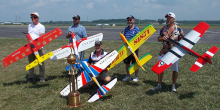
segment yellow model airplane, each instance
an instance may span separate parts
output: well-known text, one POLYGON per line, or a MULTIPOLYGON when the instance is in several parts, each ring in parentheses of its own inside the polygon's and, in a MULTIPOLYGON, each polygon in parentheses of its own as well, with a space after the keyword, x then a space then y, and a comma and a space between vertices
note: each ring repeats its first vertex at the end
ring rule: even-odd
POLYGON ((109 68, 107 68, 108 70, 112 68, 116 65, 122 61, 130 55, 133 54, 135 58, 137 63, 133 64, 129 69, 129 73, 131 74, 135 71, 140 67, 144 70, 146 70, 141 66, 144 64, 153 57, 148 53, 146 54, 141 58, 139 60, 137 56, 135 53, 135 52, 151 35, 157 30, 151 25, 149 25, 147 26, 141 31, 137 34, 131 39, 128 42, 126 39, 124 35, 122 34, 120 34, 123 41, 124 41, 125 45, 122 46, 118 51, 118 56, 116 58, 111 64, 109 68))

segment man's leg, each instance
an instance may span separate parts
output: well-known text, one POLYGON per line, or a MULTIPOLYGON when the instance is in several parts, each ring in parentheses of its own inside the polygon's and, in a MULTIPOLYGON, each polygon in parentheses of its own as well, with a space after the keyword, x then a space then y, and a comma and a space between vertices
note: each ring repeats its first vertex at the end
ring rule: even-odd
MULTIPOLYGON (((42 64, 43 65, 39 65, 39 69, 40 69, 39 73, 40 77, 40 82, 44 82, 45 80, 44 73, 45 75, 45 66, 43 61, 42 64)), ((43 50, 42 48, 38 50, 40 56, 43 56, 44 55, 43 50)))
MULTIPOLYGON (((28 82, 29 82, 33 81, 34 75, 34 68, 31 68, 29 71, 28 82)), ((29 64, 35 60, 35 55, 34 54, 30 54, 28 57, 29 64)))
POLYGON ((171 91, 176 92, 176 87, 175 86, 178 75, 178 62, 180 61, 176 61, 172 66, 171 64, 171 70, 173 71, 172 78, 172 87, 171 91))

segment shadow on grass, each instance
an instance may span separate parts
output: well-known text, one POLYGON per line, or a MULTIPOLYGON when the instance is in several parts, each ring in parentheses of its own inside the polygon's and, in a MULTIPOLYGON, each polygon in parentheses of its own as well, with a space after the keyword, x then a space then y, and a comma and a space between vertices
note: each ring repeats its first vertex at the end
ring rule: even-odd
MULTIPOLYGON (((166 85, 168 84, 162 83, 162 89, 160 90, 154 90, 156 91, 151 90, 151 89, 145 92, 147 95, 152 95, 157 94, 163 92, 170 92, 172 87, 172 84, 166 85)), ((146 83, 144 84, 149 84, 155 87, 157 86, 158 82, 156 81, 147 80, 142 82, 146 83)), ((180 84, 176 84, 176 89, 182 85, 180 84)), ((174 92, 177 93, 179 92, 174 92)))
POLYGON ((188 98, 194 98, 194 96, 195 92, 191 92, 184 94, 179 94, 181 95, 177 98, 180 100, 182 100, 188 98))
POLYGON ((139 86, 140 84, 136 82, 131 81, 133 80, 129 81, 122 81, 122 80, 126 75, 125 74, 113 73, 112 79, 117 78, 117 81, 120 81, 127 85, 134 86, 139 86))
MULTIPOLYGON (((28 82, 27 82, 29 74, 28 73, 25 77, 26 80, 21 80, 8 83, 3 83, 3 86, 7 86, 16 85, 14 84, 18 85, 23 84, 27 84, 28 82)), ((45 79, 45 81, 53 80, 57 78, 65 78, 69 77, 68 72, 69 71, 64 71, 62 72, 63 74, 59 76, 47 76, 45 79)), ((29 83, 31 83, 35 85, 38 85, 36 84, 40 81, 39 77, 41 76, 35 74, 32 82, 29 83)), ((42 84, 41 86, 43 87, 42 84)))

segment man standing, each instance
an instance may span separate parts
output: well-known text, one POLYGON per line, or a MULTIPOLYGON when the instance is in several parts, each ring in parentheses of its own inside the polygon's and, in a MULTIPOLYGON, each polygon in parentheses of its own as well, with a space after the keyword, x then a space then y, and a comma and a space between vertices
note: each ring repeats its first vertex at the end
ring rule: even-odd
MULTIPOLYGON (((76 40, 79 40, 83 38, 87 37, 87 35, 85 27, 84 27, 81 25, 80 25, 79 21, 80 23, 80 16, 79 15, 75 15, 73 18, 73 21, 74 25, 70 26, 68 29, 66 36, 67 39, 69 39, 69 43, 73 42, 72 41, 72 37, 71 36, 73 32, 75 35, 76 40)), ((84 51, 80 51, 82 52, 79 52, 80 60, 83 60, 84 56, 84 51)))
MULTIPOLYGON (((33 12, 31 15, 32 23, 28 25, 28 32, 31 36, 33 40, 34 40, 41 36, 45 34, 45 27, 40 23, 39 22, 39 14, 37 12, 33 12)), ((43 61, 41 66, 40 64, 39 66, 40 72, 39 70, 40 77, 40 81, 41 83, 45 81, 44 75, 45 73, 45 66, 43 61)), ((29 73, 28 82, 32 82, 34 77, 34 68, 33 68, 29 70, 29 73)), ((30 63, 36 59, 35 55, 33 54, 35 53, 33 53, 29 55, 28 58, 29 63, 30 63)), ((43 56, 44 55, 43 50, 43 46, 42 48, 38 50, 40 56, 43 56)))
MULTIPOLYGON (((124 31, 124 35, 128 41, 133 37, 139 32, 140 32, 139 28, 138 27, 134 25, 135 20, 133 16, 131 14, 128 18, 127 16, 127 21, 129 26, 126 27, 124 31)), ((128 68, 130 67, 130 63, 132 60, 132 64, 136 62, 136 61, 133 55, 131 55, 127 57, 124 61, 126 67, 126 71, 127 75, 124 79, 123 77, 123 81, 130 81, 131 79, 131 77, 129 73, 128 68)), ((135 77, 133 79, 134 82, 136 82, 140 79, 138 79, 138 75, 139 69, 135 71, 135 77)), ((138 48, 135 52, 138 57, 138 48)))
MULTIPOLYGON (((88 66, 92 65, 90 64, 95 64, 97 62, 107 54, 107 52, 106 52, 102 49, 102 45, 101 41, 96 41, 95 44, 95 51, 91 53, 88 61, 88 66)), ((98 79, 96 80, 103 81, 105 83, 109 82, 111 79, 106 70, 103 70, 102 72, 98 74, 96 78, 98 79)), ((87 83, 87 84, 82 87, 83 88, 88 88, 95 83, 93 82, 95 81, 91 81, 87 83)))
MULTIPOLYGON (((168 41, 167 38, 170 38, 177 41, 177 42, 183 38, 184 36, 183 30, 178 26, 176 25, 175 20, 176 17, 174 13, 170 12, 164 16, 166 17, 164 18, 167 18, 166 23, 167 21, 167 25, 161 28, 163 29, 160 30, 160 34, 157 41, 162 42, 163 46, 162 50, 160 52, 158 57, 158 61, 175 45, 168 41)), ((172 82, 173 82, 171 91, 176 92, 176 90, 175 86, 178 75, 178 62, 180 61, 176 61, 172 66, 171 64, 171 69, 173 72, 172 78, 172 82)), ((163 71, 161 74, 158 74, 158 83, 157 87, 150 89, 153 90, 157 90, 162 88, 161 84, 162 84, 163 75, 163 71)))

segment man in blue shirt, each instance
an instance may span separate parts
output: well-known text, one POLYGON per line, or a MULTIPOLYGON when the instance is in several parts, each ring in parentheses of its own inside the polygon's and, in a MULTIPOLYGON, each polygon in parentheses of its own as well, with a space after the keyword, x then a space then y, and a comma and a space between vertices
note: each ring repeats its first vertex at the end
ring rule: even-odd
MULTIPOLYGON (((139 32, 140 32, 140 31, 138 27, 134 25, 135 20, 133 16, 131 14, 128 18, 127 16, 128 25, 130 25, 126 27, 124 31, 124 34, 126 38, 128 41, 133 37, 139 32)), ((124 62, 126 66, 126 71, 127 75, 123 80, 123 81, 127 81, 131 80, 131 77, 129 73, 128 68, 130 67, 130 63, 132 60, 132 64, 136 62, 136 61, 133 55, 131 55, 127 57, 124 61, 124 62)), ((137 82, 138 80, 138 75, 139 69, 135 71, 135 77, 133 79, 134 82, 137 82)), ((135 52, 137 55, 138 57, 138 48, 135 52)))
MULTIPOLYGON (((73 17, 73 21, 74 25, 70 26, 68 29, 66 36, 67 39, 69 39, 69 43, 73 42, 72 41, 72 37, 71 34, 74 33, 75 35, 76 40, 80 40, 80 39, 88 37, 87 36, 87 35, 85 27, 79 24, 80 20, 80 16, 78 15, 76 15, 73 17)), ((80 58, 80 60, 83 60, 84 56, 84 51, 80 51, 82 52, 79 52, 80 58)))

